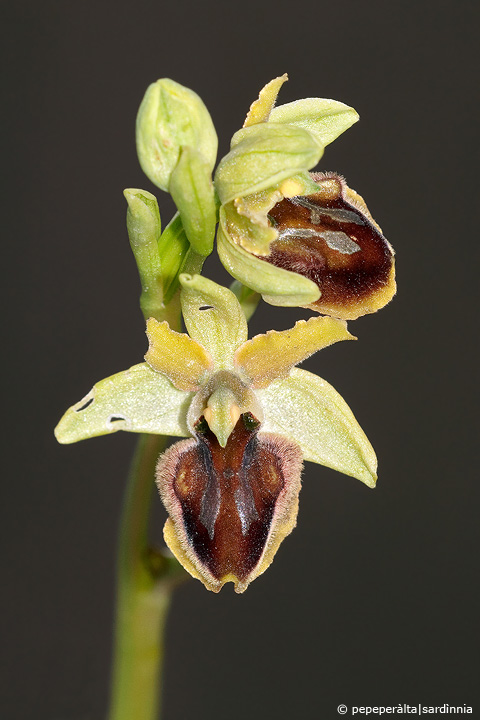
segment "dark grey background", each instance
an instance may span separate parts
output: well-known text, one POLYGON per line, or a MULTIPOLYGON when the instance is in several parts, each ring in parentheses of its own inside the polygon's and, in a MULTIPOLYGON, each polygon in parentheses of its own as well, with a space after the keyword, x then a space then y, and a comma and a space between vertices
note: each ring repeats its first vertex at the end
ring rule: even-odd
MULTIPOLYGON (((192 580, 178 591, 168 627, 165 719, 335 718, 338 704, 475 704, 478 598, 478 452, 473 441, 476 417, 478 245, 477 165, 472 160, 477 143, 474 96, 478 88, 474 33, 478 25, 474 1, 364 2, 203 2, 70 3, 45 1, 5 4, 4 154, 2 232, 4 306, 4 449, 2 545, 6 550, 1 597, 4 628, 1 718, 7 720, 100 720, 107 704, 114 581, 115 536, 125 477, 135 438, 124 433, 66 447, 57 446, 51 431, 65 408, 82 397, 95 381, 140 361, 146 346, 137 300, 139 287, 125 232, 123 187, 152 188, 137 164, 134 142, 134 117, 146 86, 159 77, 169 76, 199 92, 210 110, 219 133, 222 155, 261 86, 275 75, 290 72, 279 102, 315 95, 339 99, 357 108, 362 120, 327 149, 319 168, 341 172, 364 197, 397 252, 399 296, 381 312, 350 324, 359 341, 329 348, 304 364, 336 386, 351 406, 379 454, 379 482, 376 491, 321 466, 306 466, 297 528, 281 548, 271 568, 240 597, 228 586, 216 596, 192 580)), ((253 332, 290 326, 300 313, 263 306, 253 322, 253 332)), ((215 278, 227 282, 225 272, 210 260, 206 269, 215 278)), ((168 198, 158 197, 165 223, 172 213, 168 198)), ((154 522, 158 538, 165 512, 157 505, 154 522)))

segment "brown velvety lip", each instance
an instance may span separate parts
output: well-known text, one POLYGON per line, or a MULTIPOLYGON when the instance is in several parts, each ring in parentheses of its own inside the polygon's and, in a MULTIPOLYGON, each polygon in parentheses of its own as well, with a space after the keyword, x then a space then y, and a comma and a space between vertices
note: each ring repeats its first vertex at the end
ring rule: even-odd
POLYGON ((199 424, 198 442, 179 458, 172 489, 181 505, 185 530, 191 547, 201 562, 216 579, 220 580, 226 576, 232 575, 241 581, 245 580, 260 560, 268 537, 277 499, 284 486, 281 461, 258 436, 258 424, 250 413, 245 413, 239 420, 224 449, 219 444, 215 436, 204 422, 199 424))

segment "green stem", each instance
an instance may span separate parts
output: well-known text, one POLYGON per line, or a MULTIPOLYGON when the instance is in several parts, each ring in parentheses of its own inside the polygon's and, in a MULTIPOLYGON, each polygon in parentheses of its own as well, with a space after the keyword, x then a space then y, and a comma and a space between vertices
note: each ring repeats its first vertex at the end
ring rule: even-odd
POLYGON ((234 280, 229 289, 235 294, 241 306, 247 321, 248 322, 254 314, 261 299, 261 295, 250 288, 244 285, 237 280, 234 280))
POLYGON ((114 645, 114 660, 109 720, 158 720, 160 703, 161 673, 164 653, 163 640, 165 625, 173 589, 184 572, 175 560, 159 553, 153 555, 149 552, 147 532, 151 501, 154 485, 153 481, 155 465, 159 454, 164 449, 166 437, 154 435, 142 435, 139 439, 129 477, 120 527, 118 563, 116 623, 114 645))

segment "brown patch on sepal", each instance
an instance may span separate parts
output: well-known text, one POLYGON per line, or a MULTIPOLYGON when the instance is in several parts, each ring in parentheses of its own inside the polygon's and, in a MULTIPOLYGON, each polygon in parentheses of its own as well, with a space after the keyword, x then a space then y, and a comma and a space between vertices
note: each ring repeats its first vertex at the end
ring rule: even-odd
POLYGON ((198 423, 196 438, 176 443, 161 456, 157 468, 157 483, 163 501, 170 516, 164 531, 166 542, 177 558, 192 575, 202 581, 208 589, 218 592, 225 583, 230 581, 234 583, 236 592, 243 592, 251 581, 267 568, 284 537, 291 532, 296 522, 302 463, 301 450, 296 444, 278 435, 259 432, 259 424, 249 412, 240 417, 225 447, 221 448, 215 436, 202 420, 198 423))
POLYGON ((396 291, 393 250, 369 212, 362 198, 347 186, 343 178, 333 173, 318 173, 311 176, 319 186, 319 193, 283 199, 270 210, 269 215, 279 235, 270 245, 270 255, 260 258, 274 265, 300 274, 315 282, 321 291, 320 299, 308 306, 320 313, 347 320, 378 310, 391 300, 396 291))

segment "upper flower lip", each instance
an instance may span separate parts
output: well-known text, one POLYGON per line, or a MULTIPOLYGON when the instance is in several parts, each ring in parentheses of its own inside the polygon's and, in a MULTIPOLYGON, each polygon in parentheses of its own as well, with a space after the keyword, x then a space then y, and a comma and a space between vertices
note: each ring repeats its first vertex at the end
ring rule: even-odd
POLYGON ((226 268, 236 279, 257 292, 270 304, 284 306, 302 306, 333 317, 352 319, 377 311, 391 300, 396 290, 393 251, 361 197, 349 188, 342 177, 333 173, 306 173, 319 161, 325 147, 360 118, 354 109, 336 101, 320 98, 308 98, 274 108, 277 95, 287 76, 283 75, 267 84, 251 107, 243 128, 232 137, 231 150, 218 165, 215 182, 221 202, 217 246, 220 259, 226 268))
MULTIPOLYGON (((307 195, 283 197, 266 210, 270 224, 266 229, 257 215, 242 208, 242 214, 233 202, 221 208, 218 247, 220 259, 232 275, 261 294, 267 302, 277 305, 308 307, 322 314, 344 319, 355 319, 365 314, 375 312, 389 302, 396 293, 394 252, 371 215, 363 199, 347 186, 343 178, 333 173, 310 174, 318 190, 307 195), (268 233, 273 229, 274 235, 268 233)), ((254 207, 257 201, 253 196, 248 202, 254 207)))
POLYGON ((371 216, 362 198, 348 187, 342 177, 332 173, 319 173, 312 176, 318 184, 319 192, 305 197, 284 199, 269 212, 278 233, 278 239, 272 242, 269 256, 263 259, 279 267, 288 268, 293 266, 297 272, 310 279, 318 286, 321 292, 320 298, 308 306, 321 313, 346 319, 355 319, 360 316, 378 310, 391 300, 396 290, 394 260, 394 251, 371 216))

